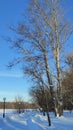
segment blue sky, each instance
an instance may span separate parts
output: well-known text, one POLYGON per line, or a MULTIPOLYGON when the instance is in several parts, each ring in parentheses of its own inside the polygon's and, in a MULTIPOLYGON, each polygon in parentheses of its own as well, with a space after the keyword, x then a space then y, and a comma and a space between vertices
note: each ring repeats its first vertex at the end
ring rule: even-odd
POLYGON ((6 66, 10 60, 14 57, 15 53, 14 51, 10 49, 8 43, 5 43, 7 42, 3 40, 2 36, 9 35, 8 25, 10 24, 14 24, 14 25, 21 19, 23 11, 26 10, 27 7, 29 3, 29 0, 0 0, 0 101, 4 100, 3 99, 3 97, 7 97, 6 98, 7 101, 12 100, 14 100, 15 96, 19 95, 24 97, 25 100, 29 100, 28 91, 29 91, 30 83, 25 79, 27 78, 24 78, 21 70, 15 67, 15 68, 12 69, 14 70, 8 70, 6 67, 6 66))
MULTIPOLYGON (((23 11, 26 11, 28 5, 30 0, 0 0, 0 101, 4 100, 3 99, 3 97, 7 97, 6 98, 7 101, 12 100, 14 100, 15 96, 19 95, 23 96, 25 100, 29 100, 29 96, 28 94, 31 83, 30 82, 26 77, 23 77, 23 73, 22 73, 21 69, 20 69, 16 67, 12 69, 14 70, 8 70, 6 67, 6 66, 11 59, 16 55, 14 51, 9 48, 9 44, 5 41, 3 40, 2 36, 9 35, 10 31, 9 33, 8 26, 10 24, 14 24, 15 26, 17 22, 21 20, 23 11)), ((67 5, 69 7, 68 5, 73 5, 73 0, 67 0, 67 5)), ((70 14, 70 18, 72 19, 73 22, 73 12, 71 12, 70 14)), ((70 40, 70 41, 73 45, 72 41, 73 39, 73 36, 70 40)))

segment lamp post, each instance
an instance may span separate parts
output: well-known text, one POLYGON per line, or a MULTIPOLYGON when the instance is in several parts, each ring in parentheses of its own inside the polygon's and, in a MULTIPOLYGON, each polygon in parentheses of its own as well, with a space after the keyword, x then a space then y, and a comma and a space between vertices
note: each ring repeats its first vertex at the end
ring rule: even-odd
POLYGON ((21 113, 20 106, 21 103, 19 101, 19 115, 21 113))
POLYGON ((5 102, 6 98, 4 96, 3 101, 4 101, 3 106, 3 118, 5 118, 5 102))

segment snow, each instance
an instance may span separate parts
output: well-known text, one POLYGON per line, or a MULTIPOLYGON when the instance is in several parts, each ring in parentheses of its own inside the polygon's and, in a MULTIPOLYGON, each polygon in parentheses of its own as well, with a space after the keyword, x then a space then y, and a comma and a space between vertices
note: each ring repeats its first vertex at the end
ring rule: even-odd
POLYGON ((42 113, 41 113, 37 110, 25 110, 25 112, 20 114, 19 114, 14 110, 6 110, 5 118, 2 117, 3 112, 4 111, 0 110, 0 130, 73 130, 73 112, 69 113, 71 112, 66 111, 64 112, 64 116, 60 117, 55 117, 54 113, 51 112, 50 115, 52 123, 52 125, 50 128, 48 125, 47 116, 43 116, 42 113))

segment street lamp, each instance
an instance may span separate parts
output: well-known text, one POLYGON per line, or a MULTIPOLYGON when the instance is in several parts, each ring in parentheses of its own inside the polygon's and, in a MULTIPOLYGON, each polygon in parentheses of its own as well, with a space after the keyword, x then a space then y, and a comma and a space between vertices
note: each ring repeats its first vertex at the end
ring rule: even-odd
POLYGON ((4 101, 3 106, 3 118, 5 118, 5 102, 6 98, 4 96, 3 101, 4 101))
POLYGON ((21 113, 20 106, 21 103, 19 101, 19 115, 21 113))

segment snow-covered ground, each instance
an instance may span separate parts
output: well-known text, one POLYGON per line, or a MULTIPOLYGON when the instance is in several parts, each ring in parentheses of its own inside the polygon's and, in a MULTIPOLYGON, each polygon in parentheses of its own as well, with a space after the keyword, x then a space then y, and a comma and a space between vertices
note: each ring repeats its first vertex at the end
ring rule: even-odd
POLYGON ((19 114, 18 115, 15 111, 9 110, 6 111, 6 115, 4 119, 3 119, 2 115, 2 111, 0 109, 0 130, 73 130, 73 112, 71 113, 67 111, 64 112, 64 116, 60 117, 61 118, 56 118, 53 113, 50 113, 51 120, 52 122, 52 126, 50 127, 48 126, 47 117, 42 115, 43 114, 38 111, 28 110, 23 113, 19 114))

